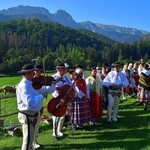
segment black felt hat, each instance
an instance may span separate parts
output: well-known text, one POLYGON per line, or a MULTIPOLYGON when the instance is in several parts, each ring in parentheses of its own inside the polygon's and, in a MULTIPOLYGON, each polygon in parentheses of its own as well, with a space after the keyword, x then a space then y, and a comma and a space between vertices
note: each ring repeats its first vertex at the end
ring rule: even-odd
POLYGON ((43 66, 38 64, 37 64, 33 67, 36 69, 38 70, 36 71, 43 71, 43 66))
POLYGON ((79 64, 77 64, 76 63, 75 68, 79 68, 83 69, 83 66, 79 64))
POLYGON ((20 71, 17 72, 20 73, 25 73, 30 72, 38 70, 37 69, 36 70, 32 64, 25 64, 20 71))
POLYGON ((113 66, 111 67, 121 66, 121 63, 117 61, 111 65, 113 66))
POLYGON ((63 63, 60 64, 56 66, 57 69, 62 68, 67 68, 65 64, 63 63))

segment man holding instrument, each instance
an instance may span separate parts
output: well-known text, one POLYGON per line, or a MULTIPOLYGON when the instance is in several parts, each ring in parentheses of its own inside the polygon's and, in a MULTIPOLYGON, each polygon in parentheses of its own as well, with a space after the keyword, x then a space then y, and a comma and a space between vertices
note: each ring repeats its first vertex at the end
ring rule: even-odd
POLYGON ((20 82, 17 87, 16 93, 17 97, 17 103, 19 112, 18 114, 18 118, 19 122, 22 124, 23 135, 22 150, 29 150, 34 149, 33 144, 35 129, 36 124, 37 122, 38 116, 42 107, 42 102, 45 96, 46 95, 44 91, 40 93, 35 90, 32 85, 32 80, 35 74, 34 71, 36 70, 32 64, 27 64, 23 66, 21 71, 17 72, 20 73, 24 76, 20 82))
MULTIPOLYGON (((45 76, 42 75, 44 71, 43 66, 38 64, 37 64, 33 67, 36 69, 35 74, 33 79, 36 79, 36 81, 39 80, 39 87, 37 84, 36 88, 37 92, 41 93, 43 90, 47 93, 51 93, 54 92, 55 88, 54 81, 51 85, 47 85, 46 83, 46 79, 45 76), (45 84, 44 85, 42 84, 44 83, 45 84), (43 82, 43 83, 40 83, 41 82, 43 82), (44 78, 41 78, 42 77, 44 78)), ((39 128, 40 123, 42 114, 43 112, 43 107, 42 107, 39 114, 38 115, 37 122, 35 126, 35 131, 33 144, 35 149, 38 148, 42 147, 40 146, 42 145, 38 143, 37 140, 39 128)), ((34 80, 33 81, 34 83, 34 80)))
MULTIPOLYGON (((71 86, 72 84, 71 80, 68 76, 64 75, 67 73, 67 68, 64 63, 59 64, 56 68, 57 72, 57 73, 52 76, 56 79, 60 78, 64 79, 63 80, 56 83, 55 85, 56 89, 52 94, 53 97, 55 98, 59 97, 60 91, 61 93, 61 88, 63 88, 63 86, 67 85, 71 86)), ((53 133, 52 135, 56 138, 54 139, 59 139, 57 138, 63 136, 63 133, 61 132, 64 122, 66 114, 66 113, 64 114, 63 115, 59 117, 52 115, 53 125, 53 133)), ((63 99, 60 99, 60 102, 63 101, 63 99)), ((61 105, 59 102, 58 106, 59 104, 61 105)))

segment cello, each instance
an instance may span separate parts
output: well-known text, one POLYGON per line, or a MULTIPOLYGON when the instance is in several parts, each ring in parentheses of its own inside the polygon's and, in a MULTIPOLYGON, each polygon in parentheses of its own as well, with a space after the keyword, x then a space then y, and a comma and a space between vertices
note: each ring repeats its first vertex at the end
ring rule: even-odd
POLYGON ((75 91, 73 87, 74 87, 75 82, 81 75, 82 72, 78 72, 80 73, 77 73, 76 78, 70 87, 70 85, 65 85, 60 88, 61 89, 58 89, 60 94, 59 95, 58 97, 54 98, 53 98, 47 103, 46 107, 48 112, 52 114, 54 116, 59 117, 63 116, 66 112, 68 104, 68 102, 70 102, 75 96, 75 91))

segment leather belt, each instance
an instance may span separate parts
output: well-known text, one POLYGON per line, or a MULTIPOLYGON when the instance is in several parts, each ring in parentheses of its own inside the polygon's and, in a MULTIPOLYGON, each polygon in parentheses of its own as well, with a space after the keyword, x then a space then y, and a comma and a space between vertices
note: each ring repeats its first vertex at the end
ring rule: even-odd
POLYGON ((111 94, 113 97, 116 96, 120 97, 122 93, 121 93, 120 89, 116 90, 115 88, 115 90, 111 89, 109 89, 108 94, 111 94))
POLYGON ((38 116, 38 112, 25 111, 18 111, 21 113, 25 115, 30 117, 34 117, 34 118, 38 116))
POLYGON ((114 87, 110 86, 109 89, 114 90, 120 90, 120 86, 112 86, 114 87))

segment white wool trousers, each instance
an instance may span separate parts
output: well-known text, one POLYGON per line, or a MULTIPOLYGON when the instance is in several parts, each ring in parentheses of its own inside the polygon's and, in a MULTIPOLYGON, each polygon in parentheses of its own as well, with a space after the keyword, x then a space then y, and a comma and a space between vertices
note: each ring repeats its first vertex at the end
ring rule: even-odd
POLYGON ((52 116, 53 124, 53 136, 59 136, 60 131, 61 132, 64 122, 66 114, 60 117, 52 116))
POLYGON ((33 144, 35 144, 37 140, 39 130, 41 119, 41 113, 39 112, 38 111, 37 122, 35 126, 35 128, 34 139, 33 144))
POLYGON ((22 113, 18 113, 18 119, 19 121, 22 125, 23 139, 22 146, 21 150, 32 150, 30 149, 34 150, 33 145, 33 143, 35 135, 35 127, 37 120, 37 118, 26 115, 22 113))
POLYGON ((108 94, 108 111, 107 109, 108 113, 108 120, 111 121, 112 115, 113 113, 113 120, 116 120, 117 118, 118 110, 120 101, 120 97, 116 96, 118 95, 113 96, 110 94, 108 94))

